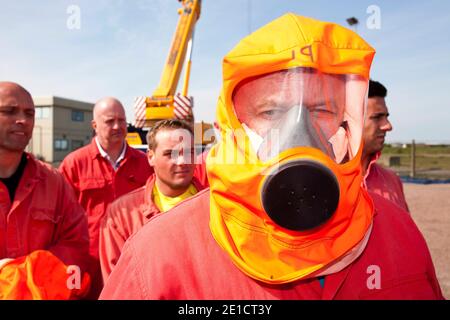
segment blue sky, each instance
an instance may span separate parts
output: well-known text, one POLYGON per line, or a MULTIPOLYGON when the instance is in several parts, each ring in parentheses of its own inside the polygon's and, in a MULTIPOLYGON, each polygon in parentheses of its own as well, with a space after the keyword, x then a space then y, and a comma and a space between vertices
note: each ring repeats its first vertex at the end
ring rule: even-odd
MULTIPOLYGON (((198 120, 212 121, 215 117, 216 102, 221 86, 221 62, 223 57, 244 36, 285 13, 291 12, 346 25, 346 18, 354 16, 361 21, 356 31, 377 50, 372 70, 372 78, 385 84, 389 91, 387 100, 394 129, 388 136, 388 141, 408 141, 412 139, 431 142, 450 141, 450 1, 365 1, 235 0, 203 0, 202 13, 196 29, 190 92, 195 98, 195 113, 198 120), (371 17, 366 8, 375 4, 380 10, 380 29, 369 29, 365 23, 371 17)), ((158 83, 178 18, 177 11, 179 4, 177 0, 72 0, 10 1, 0 0, 0 80, 16 81, 25 86, 34 95, 53 95, 93 102, 104 96, 116 96, 125 104, 128 118, 132 120, 132 104, 135 96, 152 94, 158 83), (70 16, 66 9, 71 5, 79 6, 81 20, 80 29, 67 29, 67 21, 70 16)))

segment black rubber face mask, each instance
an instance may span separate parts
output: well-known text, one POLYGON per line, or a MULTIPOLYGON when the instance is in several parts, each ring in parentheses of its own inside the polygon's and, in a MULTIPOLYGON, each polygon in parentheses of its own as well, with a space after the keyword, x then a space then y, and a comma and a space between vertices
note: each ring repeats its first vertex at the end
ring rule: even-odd
MULTIPOLYGON (((307 231, 319 227, 328 221, 337 209, 340 194, 338 181, 331 170, 318 162, 300 159, 286 163, 275 169, 266 180, 262 189, 262 200, 263 208, 273 221, 284 228, 295 231, 307 231)), ((285 132, 280 127, 280 135, 282 143, 280 150, 285 150, 300 146, 306 146, 316 148, 329 155, 332 148, 322 145, 309 121, 310 117, 306 107, 302 107, 300 119, 293 119, 297 122, 289 128, 289 133, 285 132)), ((261 146, 260 152, 268 144, 264 141, 261 146)))

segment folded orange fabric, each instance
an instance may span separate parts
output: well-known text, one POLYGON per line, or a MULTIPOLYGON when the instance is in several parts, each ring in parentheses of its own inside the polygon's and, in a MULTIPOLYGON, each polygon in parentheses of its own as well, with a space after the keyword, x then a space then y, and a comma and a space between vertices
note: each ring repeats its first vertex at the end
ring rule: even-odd
POLYGON ((49 251, 41 250, 37 250, 26 256, 20 257, 10 261, 0 268, 0 299, 9 300, 65 300, 81 298, 87 294, 90 286, 90 278, 87 273, 81 274, 78 268, 66 265, 49 251))

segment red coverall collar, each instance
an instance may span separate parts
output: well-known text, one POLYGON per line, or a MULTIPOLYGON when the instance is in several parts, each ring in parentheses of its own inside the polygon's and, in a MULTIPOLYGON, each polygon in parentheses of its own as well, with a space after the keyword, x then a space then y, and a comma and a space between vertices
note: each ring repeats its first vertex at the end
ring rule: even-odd
MULTIPOLYGON (((370 161, 368 166, 364 177, 363 178, 363 186, 365 190, 368 190, 367 186, 366 181, 370 174, 372 169, 372 167, 377 161, 380 157, 381 156, 381 152, 378 152, 371 156, 370 161)), ((378 213, 375 206, 374 215, 375 217, 378 213)))
POLYGON ((10 209, 7 211, 12 211, 26 198, 37 184, 41 181, 45 180, 46 176, 43 170, 43 165, 38 163, 38 162, 32 154, 25 152, 27 163, 24 169, 23 173, 16 190, 15 200, 11 203, 9 199, 7 206, 10 209))
POLYGON ((376 152, 378 153, 373 154, 370 159, 369 162, 366 172, 363 178, 364 187, 367 189, 366 182, 366 180, 370 174, 372 167, 377 161, 380 157, 381 156, 381 152, 376 152))
POLYGON ((160 211, 155 204, 152 197, 152 193, 156 178, 156 175, 153 173, 148 179, 145 186, 143 210, 140 210, 144 216, 144 217, 148 219, 149 218, 153 215, 160 213, 160 211))
MULTIPOLYGON (((156 179, 156 175, 154 172, 148 179, 145 186, 144 197, 144 203, 141 211, 145 218, 148 218, 156 214, 161 213, 159 209, 155 204, 153 200, 153 189, 156 179)), ((199 193, 204 188, 198 179, 194 175, 191 182, 199 193)))
MULTIPOLYGON (((91 157, 93 160, 99 157, 103 158, 98 148, 94 137, 89 145, 89 150, 88 148, 91 157)), ((135 154, 129 145, 128 145, 125 140, 126 148, 126 150, 124 160, 131 157, 135 157, 135 154)))

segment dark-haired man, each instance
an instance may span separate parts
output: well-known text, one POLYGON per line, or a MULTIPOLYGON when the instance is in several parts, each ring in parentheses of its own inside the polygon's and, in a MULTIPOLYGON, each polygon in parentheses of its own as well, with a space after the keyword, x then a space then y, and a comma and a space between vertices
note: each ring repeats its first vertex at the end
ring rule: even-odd
POLYGON ((409 211, 404 194, 402 182, 394 172, 379 165, 376 162, 379 157, 384 146, 385 138, 387 132, 391 131, 393 127, 388 118, 389 114, 385 99, 387 95, 387 89, 380 83, 376 81, 370 80, 369 87, 368 102, 363 134, 364 144, 362 163, 365 176, 365 184, 369 190, 393 202, 407 211, 409 211))

